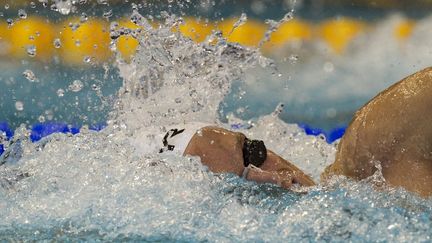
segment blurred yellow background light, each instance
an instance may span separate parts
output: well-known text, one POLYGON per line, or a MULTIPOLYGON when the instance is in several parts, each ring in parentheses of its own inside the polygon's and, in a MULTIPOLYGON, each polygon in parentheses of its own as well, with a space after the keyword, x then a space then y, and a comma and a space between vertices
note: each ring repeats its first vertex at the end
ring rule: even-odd
POLYGON ((54 50, 55 50, 53 42, 55 38, 55 28, 47 19, 43 19, 38 17, 30 17, 32 18, 22 19, 15 22, 10 29, 11 52, 14 57, 18 58, 22 58, 34 56, 38 59, 46 61, 52 58, 54 50))
POLYGON ((61 55, 64 61, 70 64, 83 64, 85 59, 91 58, 92 62, 100 63, 109 59, 112 54, 109 47, 110 42, 109 27, 108 22, 94 19, 81 23, 78 18, 73 18, 62 23, 60 27, 60 33, 62 46, 61 51, 61 55))
POLYGON ((366 25, 363 22, 352 19, 346 18, 341 18, 339 19, 334 19, 326 21, 321 24, 319 28, 319 33, 321 38, 325 41, 332 51, 338 54, 342 54, 345 50, 351 41, 358 35, 365 30, 366 25))
POLYGON ((264 37, 264 35, 267 30, 267 25, 261 22, 255 20, 249 19, 244 23, 233 30, 233 28, 238 19, 232 18, 227 20, 223 21, 218 25, 218 29, 222 32, 223 36, 230 42, 238 43, 245 46, 254 47, 258 47, 259 44, 264 37))

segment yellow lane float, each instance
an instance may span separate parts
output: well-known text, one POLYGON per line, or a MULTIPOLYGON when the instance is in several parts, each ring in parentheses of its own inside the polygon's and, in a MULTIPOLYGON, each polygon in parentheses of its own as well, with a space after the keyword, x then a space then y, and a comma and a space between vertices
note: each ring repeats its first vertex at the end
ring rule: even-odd
MULTIPOLYGON (((121 55, 126 61, 130 61, 133 56, 136 52, 139 43, 137 39, 130 35, 123 35, 118 38, 117 43, 117 49, 120 53, 121 55)), ((121 28, 127 28, 131 30, 136 30, 142 28, 129 20, 122 20, 118 22, 118 27, 121 28)))
POLYGON ((257 47, 263 39, 264 35, 268 28, 267 25, 255 20, 250 19, 241 25, 233 29, 235 24, 239 20, 235 18, 233 18, 223 21, 217 26, 220 31, 222 31, 223 36, 230 42, 235 42, 245 46, 253 47, 257 47))
POLYGON ((308 41, 312 39, 312 33, 313 33, 311 25, 307 22, 295 19, 293 19, 283 23, 270 35, 270 39, 263 46, 263 50, 267 52, 275 48, 279 48, 289 43, 297 43, 305 41, 308 41))
POLYGON ((415 26, 415 22, 411 20, 403 20, 395 27, 394 32, 395 37, 399 40, 402 41, 406 39, 411 35, 413 30, 415 26))
POLYGON ((49 61, 52 57, 55 49, 53 43, 55 36, 55 31, 52 24, 50 24, 48 20, 36 17, 32 17, 25 19, 21 19, 15 22, 10 29, 11 51, 12 55, 18 58, 34 57, 40 60, 49 61))
POLYGON ((0 56, 5 56, 10 54, 11 46, 10 33, 10 29, 9 29, 7 24, 5 23, 0 23, 0 56))
POLYGON ((77 18, 73 18, 62 23, 60 27, 61 46, 60 50, 62 58, 66 63, 76 65, 82 64, 86 62, 99 63, 107 60, 111 57, 112 53, 109 47, 110 43, 109 25, 108 22, 94 19, 89 20, 83 23, 77 18))
POLYGON ((366 25, 362 22, 353 19, 345 18, 336 19, 325 21, 319 28, 319 34, 320 36, 334 52, 338 54, 342 54, 345 50, 350 42, 358 35, 365 30, 366 25))
POLYGON ((191 18, 185 17, 184 19, 184 23, 180 25, 179 26, 179 31, 185 36, 190 38, 194 41, 198 43, 203 42, 206 38, 208 36, 211 34, 214 27, 211 23, 207 23, 206 21, 197 19, 195 18, 191 18))
MULTIPOLYGON (((71 18, 64 22, 57 24, 51 23, 48 19, 40 17, 30 17, 23 19, 18 19, 9 27, 4 19, 0 24, 0 56, 7 57, 11 56, 18 59, 27 58, 33 58, 38 60, 49 61, 58 53, 65 63, 75 65, 87 62, 100 63, 109 59, 113 55, 110 49, 109 22, 94 18, 82 23, 78 17, 71 18)), ((285 45, 291 43, 295 44, 318 39, 325 42, 333 53, 343 54, 349 44, 360 34, 368 28, 367 23, 347 18, 339 18, 324 21, 315 25, 299 19, 293 19, 282 24, 271 34, 269 40, 261 46, 264 53, 278 52, 285 45)), ((218 29, 229 42, 236 42, 242 45, 252 47, 259 47, 269 26, 260 21, 249 19, 235 29, 234 25, 240 18, 231 18, 218 23, 206 21, 191 17, 184 17, 184 24, 180 25, 175 31, 179 31, 196 42, 202 42, 211 34, 213 29, 218 29)), ((117 41, 117 49, 126 61, 130 61, 138 46, 138 41, 131 36, 121 36, 117 41)), ((397 40, 404 41, 411 35, 416 24, 413 20, 403 19, 394 26, 393 35, 397 40)), ((119 27, 134 29, 141 28, 128 20, 122 19, 118 21, 119 27)), ((157 22, 151 23, 155 28, 159 27, 157 22)))

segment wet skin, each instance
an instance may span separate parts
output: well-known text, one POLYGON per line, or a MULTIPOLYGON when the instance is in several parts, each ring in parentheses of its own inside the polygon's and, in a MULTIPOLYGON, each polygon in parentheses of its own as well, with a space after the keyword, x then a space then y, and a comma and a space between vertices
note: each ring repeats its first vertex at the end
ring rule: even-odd
MULTIPOLYGON (((245 140, 244 134, 227 130, 219 127, 209 126, 200 129, 191 139, 183 155, 199 156, 202 163, 208 167, 212 171, 218 173, 234 173, 241 177, 245 168, 244 165, 242 148, 245 140)), ((294 184, 298 184, 304 186, 311 186, 315 185, 312 179, 295 166, 268 149, 267 152, 267 158, 260 168, 251 168, 246 179, 262 183, 273 183, 288 189, 294 184)))
POLYGON ((335 162, 327 168, 321 176, 322 181, 326 181, 333 175, 343 175, 358 180, 366 178, 374 174, 377 169, 375 165, 379 163, 382 167, 382 173, 388 185, 395 187, 399 186, 425 197, 432 196, 432 68, 427 68, 408 77, 393 85, 379 94, 360 109, 356 113, 339 144, 335 162))
MULTIPOLYGON (((371 176, 377 171, 378 164, 382 167, 382 174, 387 184, 394 187, 402 187, 423 197, 432 197, 432 68, 427 68, 404 79, 383 91, 357 111, 339 144, 335 162, 326 168, 320 179, 325 182, 334 175, 343 175, 360 181, 371 176)), ((216 127, 205 127, 192 138, 184 154, 189 155, 199 156, 203 164, 207 165, 211 171, 220 173, 225 172, 234 173, 241 176, 244 170, 242 149, 245 137, 243 134, 230 131, 216 127)), ((277 184, 285 188, 290 188, 295 183, 305 186, 311 186, 315 184, 312 179, 295 166, 268 149, 266 162, 259 168, 251 169, 246 179, 261 182, 265 182, 277 184)))

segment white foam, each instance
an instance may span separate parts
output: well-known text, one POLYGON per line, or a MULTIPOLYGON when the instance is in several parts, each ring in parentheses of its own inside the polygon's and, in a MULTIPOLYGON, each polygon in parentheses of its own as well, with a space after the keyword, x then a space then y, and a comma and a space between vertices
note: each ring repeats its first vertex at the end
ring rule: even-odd
MULTIPOLYGON (((222 242, 255 241, 370 241, 381 240, 397 241, 430 240, 430 201, 420 199, 400 190, 375 190, 367 183, 352 182, 342 179, 335 181, 333 186, 312 188, 307 195, 301 195, 269 185, 259 185, 230 174, 217 175, 210 172, 195 158, 187 158, 172 154, 159 154, 152 151, 136 152, 130 142, 134 138, 144 140, 141 132, 154 130, 155 135, 171 124, 187 121, 219 122, 218 106, 229 90, 233 81, 243 78, 250 68, 260 65, 271 69, 270 61, 262 57, 255 51, 220 43, 216 45, 199 45, 171 32, 169 26, 138 35, 142 45, 134 63, 118 65, 125 82, 107 128, 100 132, 84 130, 76 136, 60 134, 49 136, 44 142, 33 144, 27 141, 29 135, 22 131, 18 133, 22 143, 22 156, 18 163, 7 163, 0 168, 1 181, 0 194, 0 235, 11 238, 23 238, 32 240, 53 239, 179 241, 218 241, 222 242)), ((274 113, 257 119, 250 130, 245 131, 248 136, 265 140, 268 147, 303 169, 316 180, 324 167, 333 161, 336 145, 330 145, 320 138, 308 136, 296 125, 283 123, 274 113)))

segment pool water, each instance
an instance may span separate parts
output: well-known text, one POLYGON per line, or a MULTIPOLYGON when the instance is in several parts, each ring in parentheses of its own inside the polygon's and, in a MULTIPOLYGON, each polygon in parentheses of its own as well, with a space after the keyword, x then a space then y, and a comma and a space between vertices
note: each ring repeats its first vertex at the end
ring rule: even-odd
MULTIPOLYGON (((153 136, 163 131, 166 126, 182 122, 197 121, 221 124, 244 124, 252 127, 244 131, 247 136, 265 140, 267 147, 298 166, 318 182, 321 171, 334 160, 337 142, 329 144, 323 136, 308 136, 300 126, 282 120, 285 113, 292 113, 290 100, 295 103, 296 90, 305 90, 301 95, 313 94, 324 99, 324 93, 334 93, 333 99, 347 101, 354 89, 361 89, 367 96, 415 69, 427 64, 428 55, 419 51, 400 58, 402 54, 390 52, 390 47, 374 44, 379 42, 379 37, 365 36, 347 57, 354 59, 354 64, 347 64, 343 58, 320 56, 293 72, 290 79, 281 70, 283 65, 263 56, 259 51, 228 43, 216 33, 212 37, 215 41, 198 44, 170 30, 178 19, 174 16, 166 15, 166 25, 156 29, 149 28, 148 20, 135 11, 130 16, 147 31, 134 33, 141 44, 135 59, 130 64, 118 61, 114 65, 122 81, 112 105, 106 127, 97 132, 84 125, 78 134, 56 133, 31 143, 31 134, 25 126, 18 127, 13 138, 6 142, 0 172, 0 239, 82 241, 163 241, 190 242, 213 241, 227 242, 250 241, 266 242, 297 241, 305 242, 316 241, 406 241, 425 242, 431 240, 432 201, 418 197, 401 189, 372 186, 371 180, 379 184, 384 180, 379 170, 372 177, 360 182, 354 182, 342 177, 334 178, 329 185, 319 185, 306 190, 283 190, 275 186, 246 181, 233 175, 212 173, 195 158, 135 150, 130 141, 152 142, 153 136), (239 102, 253 98, 258 111, 251 120, 240 110, 226 114, 220 106, 233 95, 232 89, 242 87, 250 96, 239 102), (382 59, 372 61, 367 55, 372 49, 384 52, 382 59), (287 81, 302 77, 312 83, 288 83, 288 89, 281 88, 287 81), (332 72, 322 68, 320 60, 326 60, 336 67, 332 72), (402 66, 407 63, 415 63, 403 69, 388 66, 384 62, 402 66), (276 100, 287 104, 282 112, 276 100), (251 79, 262 74, 266 79, 251 79), (365 74, 365 68, 376 66, 365 74), (368 82, 367 89, 359 80, 368 82), (143 131, 151 136, 140 137, 143 131)), ((414 36, 418 48, 428 49, 427 36, 414 36)), ((395 19, 390 19, 382 25, 391 25, 395 19)), ((406 46, 409 54, 415 46, 406 46)))

